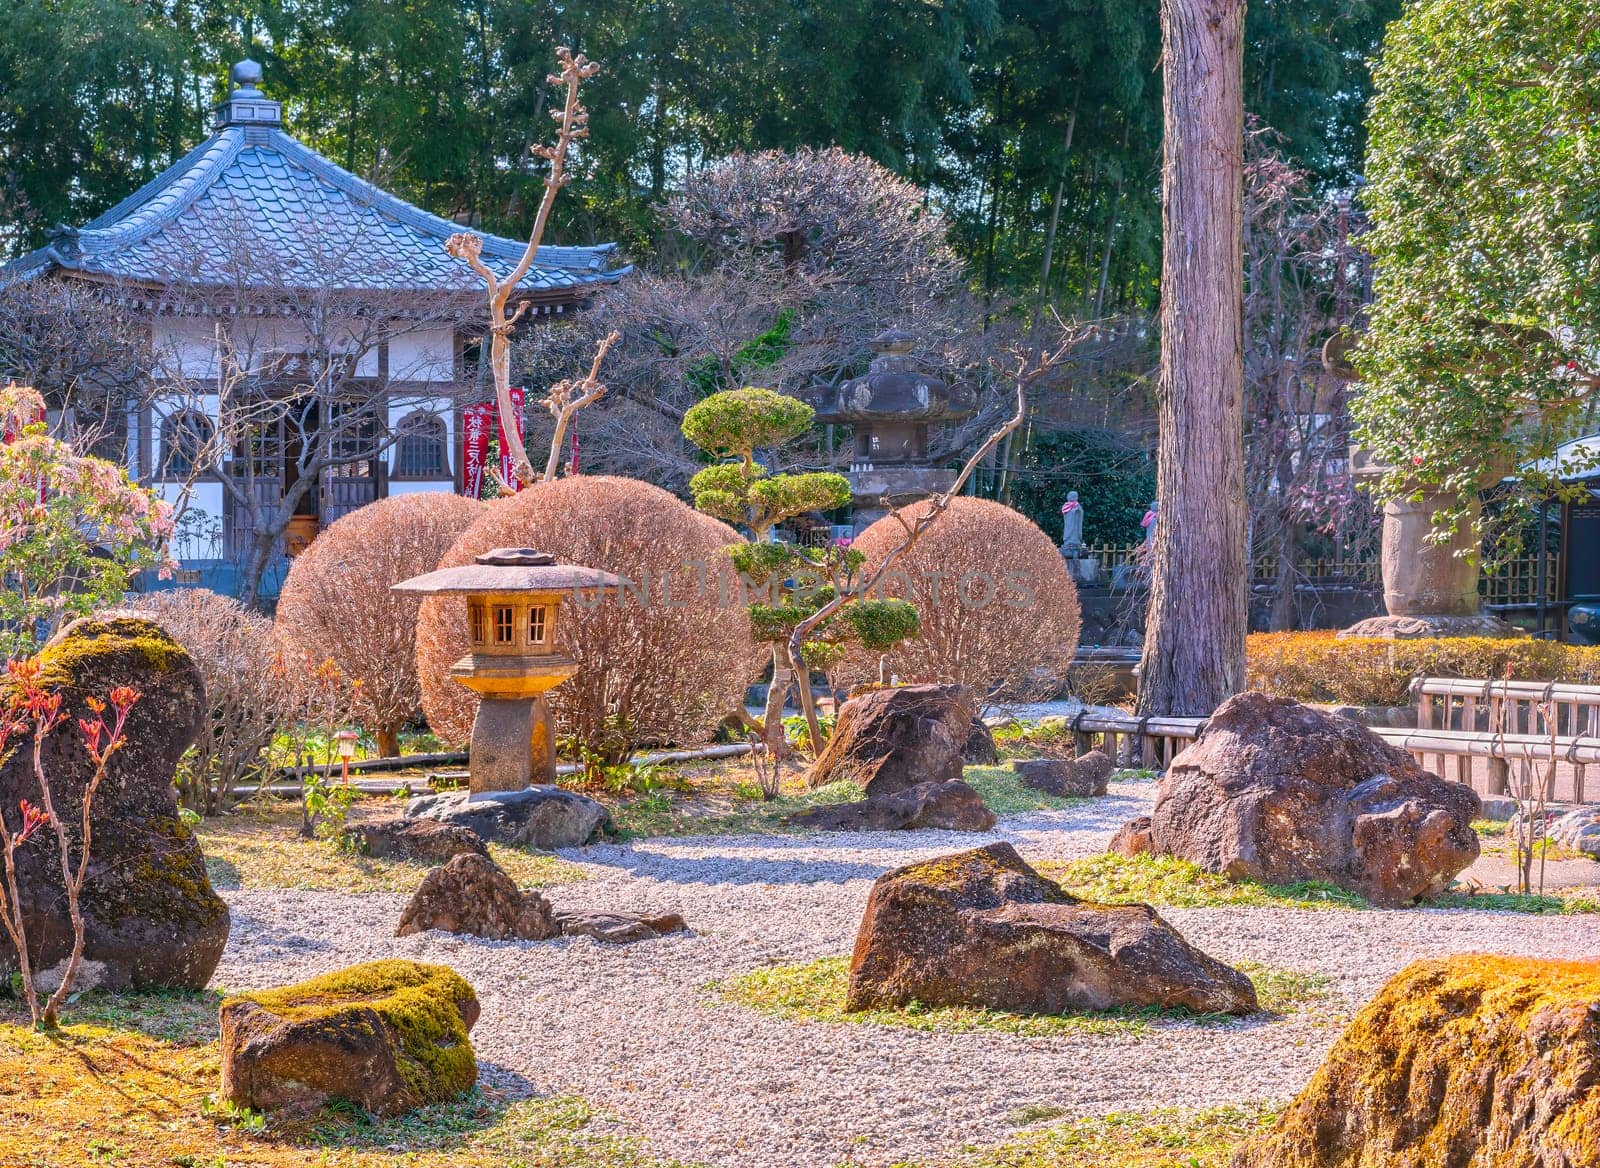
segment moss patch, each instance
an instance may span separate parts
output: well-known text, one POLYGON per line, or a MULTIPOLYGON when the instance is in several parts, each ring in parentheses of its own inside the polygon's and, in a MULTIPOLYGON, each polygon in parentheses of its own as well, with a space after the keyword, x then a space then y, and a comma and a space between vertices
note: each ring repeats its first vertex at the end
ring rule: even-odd
MULTIPOLYGON (((1220 1107, 1197 1111, 1161 1110, 1142 1113, 1116 1113, 1033 1129, 997 1147, 983 1150, 972 1149, 953 1163, 965 1168, 1227 1168, 1237 1147, 1272 1124, 1277 1110, 1262 1104, 1239 1107, 1220 1107)), ((1043 1106, 1041 1118, 1048 1118, 1053 1109, 1043 1106)), ((900 1168, 924 1168, 921 1162, 900 1168)))
POLYGON ((228 1113, 211 1102, 220 1072, 214 995, 88 995, 73 1008, 68 1025, 56 1035, 35 1034, 17 1014, 0 1012, 0 1100, 7 1123, 0 1125, 0 1164, 22 1168, 85 1168, 110 1165, 192 1168, 248 1165, 254 1168, 385 1168, 398 1164, 421 1168, 669 1168, 668 1163, 643 1154, 638 1136, 576 1097, 513 1101, 494 1091, 478 1089, 458 1101, 428 1106, 394 1120, 378 1120, 348 1109, 328 1108, 308 1115, 228 1113))
MULTIPOLYGON (((845 1011, 849 958, 827 957, 808 963, 765 967, 715 983, 710 987, 725 1001, 792 1021, 893 1026, 925 1031, 962 1032, 989 1030, 1031 1037, 1074 1035, 1147 1035, 1163 1024, 1231 1025, 1237 1020, 1225 1015, 1201 1015, 1183 1010, 1145 1009, 1058 1015, 1029 1015, 971 1007, 909 1005, 899 1009, 881 1009, 849 1013, 845 1011)), ((1273 970, 1248 963, 1239 967, 1255 980, 1263 1011, 1279 1014, 1294 1013, 1328 996, 1328 979, 1315 975, 1273 970)))
POLYGON ((1018 775, 1007 766, 969 766, 964 769, 964 780, 979 792, 987 806, 998 815, 1017 814, 1041 810, 1055 810, 1069 808, 1087 803, 1087 799, 1054 796, 1025 786, 1018 775))
MULTIPOLYGON (((230 814, 208 818, 196 828, 213 886, 223 889, 281 888, 352 893, 414 891, 431 864, 393 858, 377 859, 353 853, 332 841, 306 839, 299 834, 300 814, 292 804, 246 804, 230 814)), ((542 887, 585 879, 583 869, 549 854, 490 844, 490 856, 522 887, 542 887)), ((396 814, 400 806, 387 800, 373 799, 357 803, 350 820, 396 814)))
POLYGON ((48 687, 80 685, 87 670, 95 670, 98 663, 117 655, 136 656, 155 672, 168 673, 189 658, 181 646, 156 624, 148 619, 131 617, 87 618, 74 635, 44 649, 38 655, 42 682, 48 687))
POLYGON ((1367 907, 1365 899, 1326 883, 1308 882, 1280 886, 1238 881, 1207 872, 1191 862, 1166 856, 1145 855, 1129 858, 1111 852, 1070 862, 1042 862, 1036 867, 1072 894, 1083 899, 1108 904, 1146 903, 1156 907, 1287 907, 1307 909, 1345 909, 1367 907))

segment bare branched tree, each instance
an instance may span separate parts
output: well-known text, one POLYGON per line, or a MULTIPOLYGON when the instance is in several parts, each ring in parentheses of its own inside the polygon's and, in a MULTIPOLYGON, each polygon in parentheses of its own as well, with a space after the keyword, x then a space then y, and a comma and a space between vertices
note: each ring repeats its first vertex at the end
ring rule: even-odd
MULTIPOLYGON (((937 438, 929 455, 937 461, 964 453, 1006 415, 1009 395, 990 375, 990 358, 1013 339, 1010 321, 983 330, 983 307, 968 292, 942 217, 928 208, 922 191, 873 161, 836 149, 734 156, 690 177, 682 194, 661 211, 666 228, 656 272, 639 272, 603 293, 589 310, 564 327, 535 330, 518 340, 517 363, 533 383, 565 376, 587 364, 586 351, 612 330, 621 335, 607 362, 613 393, 583 420, 595 453, 587 461, 597 471, 638 476, 676 489, 700 464, 677 430, 687 407, 714 392, 754 385, 802 397, 866 370, 869 339, 891 324, 917 334, 920 359, 938 376, 975 389, 979 415, 937 438)), ((849 451, 830 448, 825 433, 777 453, 783 467, 812 468, 848 461, 849 451)))
MULTIPOLYGON (((514 328, 527 308, 527 301, 512 307, 515 290, 534 264, 558 192, 571 180, 565 168, 572 143, 588 136, 588 113, 579 100, 580 84, 598 73, 601 66, 563 46, 556 50, 562 73, 547 77, 549 84, 565 87, 564 104, 550 114, 559 126, 555 143, 534 145, 531 152, 551 165, 527 246, 516 266, 502 280, 482 260, 483 237, 470 233, 458 233, 447 240, 446 252, 454 258, 464 261, 483 281, 487 294, 488 329, 490 336, 490 364, 501 428, 515 475, 524 484, 534 481, 534 471, 527 454, 511 392, 511 339, 514 328)), ((612 339, 599 344, 588 378, 579 383, 581 391, 566 381, 553 388, 545 403, 556 424, 543 479, 554 480, 559 470, 559 447, 573 413, 605 393, 596 378, 612 339)))

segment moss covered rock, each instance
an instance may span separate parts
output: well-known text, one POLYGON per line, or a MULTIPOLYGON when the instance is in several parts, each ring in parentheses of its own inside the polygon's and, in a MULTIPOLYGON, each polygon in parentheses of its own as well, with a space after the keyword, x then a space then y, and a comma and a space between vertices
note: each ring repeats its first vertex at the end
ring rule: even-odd
POLYGON ((1182 1008, 1201 1013, 1247 1014, 1258 1008, 1254 986, 1247 976, 1191 946, 1148 905, 1106 906, 1080 901, 1030 868, 1009 843, 997 844, 909 865, 882 875, 872 889, 851 962, 846 1007, 850 1011, 907 1005, 976 1006, 1012 1012, 1050 1014, 1132 1007, 1182 1008))
POLYGON ((1589 1168, 1600 1163, 1600 963, 1468 955, 1415 963, 1393 978, 1347 1028, 1309 1083, 1270 1132, 1251 1141, 1234 1159, 1234 1168, 1589 1168))
MULTIPOLYGON (((198 666, 156 623, 137 615, 109 614, 75 621, 60 632, 39 654, 44 686, 62 692, 65 720, 47 736, 41 758, 76 859, 83 792, 94 771, 76 719, 89 716, 86 698, 104 699, 117 686, 131 686, 141 692, 125 728, 126 745, 114 754, 91 808, 90 864, 82 896, 86 942, 78 988, 203 988, 224 952, 230 923, 228 907, 211 887, 198 841, 179 818, 174 779, 177 763, 194 740, 207 707, 198 666)), ((54 834, 45 830, 17 851, 18 877, 33 968, 48 972, 67 958, 73 941, 54 834)), ((12 817, 21 798, 37 805, 42 800, 28 752, 21 749, 0 765, 0 804, 12 817)), ((17 969, 16 949, 0 937, 0 975, 17 969)), ((0 703, 10 697, 0 684, 0 703)))
POLYGON ((354 966, 292 985, 228 998, 221 1007, 222 1092, 233 1104, 266 1110, 290 1106, 310 1108, 334 1098, 347 1100, 377 1115, 397 1115, 422 1105, 456 1098, 473 1087, 478 1071, 467 1033, 480 1014, 473 987, 448 967, 398 960, 386 960, 354 966))
POLYGON ((808 781, 813 787, 844 779, 860 783, 869 797, 892 794, 926 782, 953 782, 963 778, 963 752, 970 737, 978 705, 975 692, 961 685, 913 685, 878 690, 850 699, 840 709, 836 728, 810 770, 808 781))

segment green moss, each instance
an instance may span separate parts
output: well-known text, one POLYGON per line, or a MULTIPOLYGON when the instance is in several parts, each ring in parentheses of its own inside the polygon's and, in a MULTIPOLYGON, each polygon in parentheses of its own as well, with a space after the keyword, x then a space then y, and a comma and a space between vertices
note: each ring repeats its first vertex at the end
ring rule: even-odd
POLYGON ((1027 787, 1012 768, 999 766, 969 766, 964 769, 963 779, 981 795, 985 804, 998 815, 1026 813, 1032 811, 1065 809, 1085 804, 1088 799, 1055 796, 1027 787))
POLYGON ((1346 1161, 1330 1132, 1362 1132, 1363 1168, 1442 1168, 1470 1163, 1495 1168, 1535 1163, 1600 1164, 1600 1051, 1595 1038, 1595 1013, 1600 1000, 1600 963, 1476 955, 1416 962, 1394 977, 1354 1019, 1276 1128, 1250 1144, 1238 1161, 1240 1168, 1316 1168, 1346 1161))
POLYGON ((391 959, 357 965, 284 987, 240 995, 223 1002, 224 1009, 233 1002, 250 1001, 287 1020, 299 1022, 340 1019, 342 1025, 359 1024, 342 1017, 353 1007, 369 1010, 393 1032, 404 1057, 399 1060, 401 1074, 420 1101, 439 1102, 462 1094, 476 1082, 476 1063, 461 1014, 461 1004, 477 1000, 471 986, 449 967, 391 959))
POLYGON ((190 660, 182 647, 157 625, 146 619, 131 617, 86 618, 74 634, 48 646, 40 652, 41 680, 48 686, 80 686, 87 675, 97 672, 101 664, 114 656, 134 656, 151 670, 166 675, 190 660))
MULTIPOLYGON (((1238 1021, 1226 1015, 1201 1015, 1180 1009, 1131 1009, 1055 1015, 1035 1015, 963 1006, 930 1007, 914 1003, 905 1007, 845 1012, 849 959, 840 955, 802 964, 763 967, 712 985, 723 1000, 793 1021, 891 1026, 927 1031, 958 1032, 990 1030, 1032 1037, 1075 1034, 1145 1036, 1161 1023, 1201 1023, 1226 1026, 1238 1021)), ((1327 998, 1329 980, 1319 975, 1280 970, 1249 963, 1239 967, 1256 982, 1263 1012, 1282 1015, 1299 1012, 1327 998)))
MULTIPOLYGON (((1032 1129, 997 1147, 974 1152, 960 1161, 967 1168, 1226 1168, 1239 1144, 1270 1125, 1277 1112, 1270 1105, 1215 1107, 1201 1111, 1167 1109, 1149 1112, 1122 1112, 1074 1119, 1068 1122, 1032 1129)), ((1043 1119, 1059 1108, 1037 1107, 1043 1119)), ((921 1162, 900 1168, 922 1168, 921 1162)))
POLYGON ((1167 856, 1143 855, 1130 858, 1112 852, 1065 863, 1045 862, 1039 867, 1070 894, 1104 904, 1146 903, 1156 907, 1287 907, 1309 909, 1345 909, 1366 907, 1365 899, 1329 884, 1307 881, 1289 885, 1267 885, 1208 873, 1192 862, 1167 856))

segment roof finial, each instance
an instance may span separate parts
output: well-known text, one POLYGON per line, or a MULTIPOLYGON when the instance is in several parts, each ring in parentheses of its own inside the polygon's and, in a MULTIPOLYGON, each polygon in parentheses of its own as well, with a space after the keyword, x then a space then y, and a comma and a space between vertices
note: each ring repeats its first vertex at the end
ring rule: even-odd
POLYGON ((263 74, 262 64, 252 59, 246 58, 233 65, 230 71, 230 90, 225 100, 217 105, 214 125, 218 130, 235 125, 278 126, 282 124, 282 103, 268 100, 259 87, 263 74))
POLYGON ((246 58, 234 64, 231 70, 232 89, 236 91, 247 90, 259 95, 259 87, 263 74, 262 64, 250 58, 246 58))

